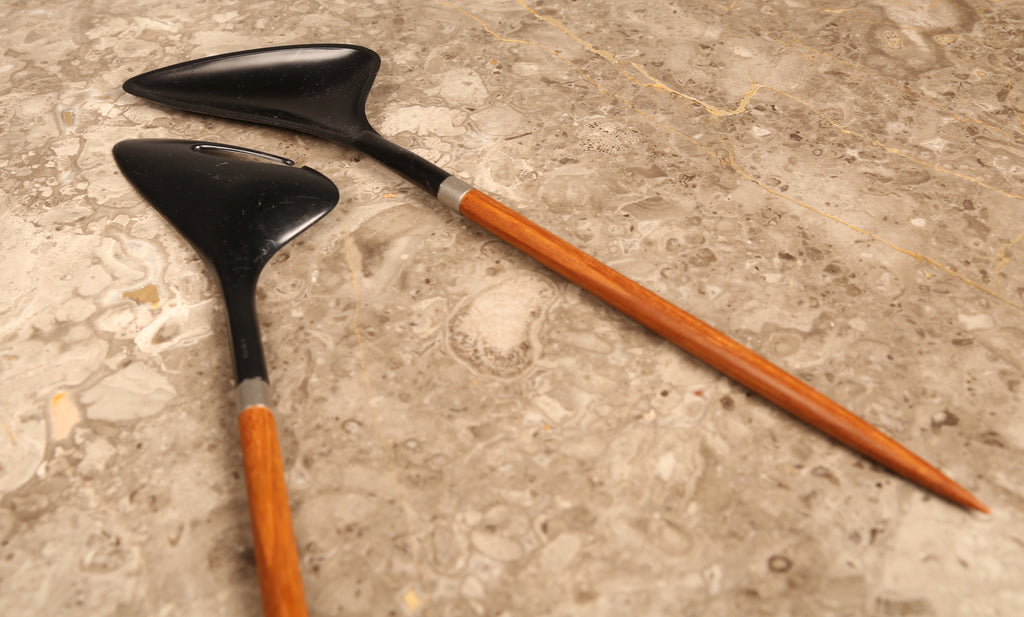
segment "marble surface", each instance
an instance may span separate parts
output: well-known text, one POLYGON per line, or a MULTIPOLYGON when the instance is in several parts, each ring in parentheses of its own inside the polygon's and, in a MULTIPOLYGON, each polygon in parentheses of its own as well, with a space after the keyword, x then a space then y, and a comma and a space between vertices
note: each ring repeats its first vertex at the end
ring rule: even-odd
POLYGON ((1024 385, 1024 35, 1024 8, 1012 1, 409 0, 237 2, 14 0, 2 8, 0 74, 0 594, 4 616, 254 615, 258 609, 222 302, 204 264, 120 176, 109 152, 115 142, 136 136, 208 139, 280 153, 324 172, 341 186, 340 207, 275 258, 261 280, 259 304, 309 602, 313 615, 576 615, 1015 616, 1024 613, 1024 385), (170 111, 126 95, 119 87, 131 75, 183 60, 256 46, 341 41, 370 46, 384 58, 367 114, 382 133, 464 178, 797 374, 933 462, 993 507, 990 517, 957 508, 868 463, 678 351, 452 213, 368 158, 311 137, 170 111))

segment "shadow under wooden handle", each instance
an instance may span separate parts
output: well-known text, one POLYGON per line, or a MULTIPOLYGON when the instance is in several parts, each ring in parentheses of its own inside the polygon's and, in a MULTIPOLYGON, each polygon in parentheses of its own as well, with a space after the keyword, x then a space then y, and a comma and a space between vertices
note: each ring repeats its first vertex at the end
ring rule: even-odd
POLYGON ((613 307, 717 370, 762 396, 793 415, 860 453, 918 484, 954 502, 986 512, 987 508, 975 497, 932 466, 869 424, 809 386, 719 331, 535 224, 482 192, 472 189, 462 197, 459 208, 463 215, 552 270, 601 299, 613 307))
POLYGON ((275 420, 270 409, 261 405, 252 405, 243 410, 239 416, 239 425, 254 542, 255 557, 258 573, 264 617, 306 617, 307 609, 302 584, 298 553, 294 535, 275 420))

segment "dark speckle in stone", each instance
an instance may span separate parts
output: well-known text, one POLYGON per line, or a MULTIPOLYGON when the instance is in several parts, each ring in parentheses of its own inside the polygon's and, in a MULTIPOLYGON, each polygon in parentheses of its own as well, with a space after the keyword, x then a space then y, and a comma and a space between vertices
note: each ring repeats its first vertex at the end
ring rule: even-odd
POLYGON ((792 563, 790 559, 781 555, 773 555, 768 560, 768 568, 772 571, 778 573, 783 573, 788 571, 792 568, 792 563))

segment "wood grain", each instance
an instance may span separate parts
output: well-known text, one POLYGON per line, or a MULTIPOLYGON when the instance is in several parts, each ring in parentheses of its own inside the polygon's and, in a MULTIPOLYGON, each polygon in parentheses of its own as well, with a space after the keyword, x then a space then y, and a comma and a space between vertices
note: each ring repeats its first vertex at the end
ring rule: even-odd
POLYGON ((264 617, 303 617, 308 614, 303 589, 297 548, 294 535, 275 420, 270 409, 261 405, 254 405, 243 410, 239 416, 239 425, 254 542, 255 557, 260 585, 264 617))
POLYGON ((462 214, 513 246, 707 364, 767 399, 784 410, 856 451, 914 482, 953 502, 985 512, 988 508, 969 492, 916 455, 863 420, 764 358, 707 324, 528 220, 492 198, 475 189, 465 194, 459 206, 462 214))

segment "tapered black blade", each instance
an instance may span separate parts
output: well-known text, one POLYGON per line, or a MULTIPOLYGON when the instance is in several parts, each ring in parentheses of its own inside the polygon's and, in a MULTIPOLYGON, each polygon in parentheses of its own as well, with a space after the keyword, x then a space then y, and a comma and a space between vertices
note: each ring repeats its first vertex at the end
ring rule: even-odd
POLYGON ((380 57, 372 50, 355 45, 327 44, 278 47, 236 52, 189 61, 145 73, 129 79, 123 88, 131 94, 180 109, 234 119, 260 123, 309 133, 349 144, 365 131, 372 130, 365 116, 365 102, 380 65, 380 57))
POLYGON ((193 141, 155 139, 122 141, 114 147, 114 156, 122 172, 147 200, 168 219, 197 250, 217 267, 219 274, 226 267, 261 268, 278 249, 329 212, 337 202, 339 195, 334 183, 315 170, 268 162, 260 159, 285 160, 275 156, 226 145, 193 141))

